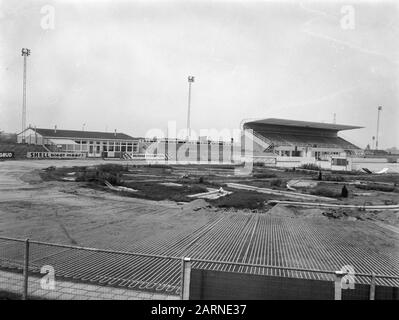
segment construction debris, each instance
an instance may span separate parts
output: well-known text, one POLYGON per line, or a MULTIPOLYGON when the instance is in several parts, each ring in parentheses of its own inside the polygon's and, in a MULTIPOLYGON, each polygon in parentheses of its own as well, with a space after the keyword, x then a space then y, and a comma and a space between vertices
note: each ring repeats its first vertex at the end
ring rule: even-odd
POLYGON ((345 208, 365 210, 399 210, 399 205, 356 205, 334 204, 325 203, 305 202, 292 201, 280 200, 269 200, 266 204, 273 205, 278 204, 293 205, 301 207, 312 207, 335 208, 345 208))
POLYGON ((317 186, 318 184, 318 182, 313 180, 295 179, 296 180, 291 180, 287 182, 287 187, 288 189, 292 188, 294 189, 300 187, 309 188, 313 188, 317 186))
MULTIPOLYGON (((383 174, 388 172, 389 168, 384 168, 376 172, 375 171, 374 174, 383 174)), ((373 173, 372 171, 367 168, 362 168, 362 170, 369 174, 373 174, 373 173)))
POLYGON ((375 174, 382 174, 387 173, 389 169, 388 168, 384 168, 379 171, 375 172, 375 174))
POLYGON ((65 181, 73 182, 76 181, 76 177, 63 177, 62 180, 65 181))
POLYGON ((139 191, 131 188, 120 186, 113 186, 107 181, 104 182, 107 187, 112 190, 122 192, 136 192, 139 191))
POLYGON ((233 188, 246 190, 259 192, 260 193, 270 194, 289 197, 299 199, 306 200, 317 200, 332 201, 336 201, 336 199, 325 197, 313 195, 298 193, 294 192, 277 190, 266 188, 260 188, 258 187, 241 184, 233 183, 227 183, 227 186, 233 188))
POLYGON ((158 184, 171 187, 182 187, 183 185, 178 183, 168 182, 163 182, 158 184))
POLYGON ((208 192, 198 193, 199 194, 190 195, 187 197, 193 198, 212 199, 217 199, 221 197, 225 196, 232 193, 233 192, 229 191, 224 190, 222 187, 218 189, 211 188, 207 188, 208 190, 208 192))

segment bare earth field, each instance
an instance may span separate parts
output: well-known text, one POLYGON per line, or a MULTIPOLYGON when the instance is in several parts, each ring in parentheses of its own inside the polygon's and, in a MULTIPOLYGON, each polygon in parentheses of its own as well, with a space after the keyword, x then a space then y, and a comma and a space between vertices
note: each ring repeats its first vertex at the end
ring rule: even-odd
MULTIPOLYGON (((323 218, 324 223, 333 223, 336 218, 363 221, 371 221, 395 227, 399 226, 398 213, 390 211, 384 212, 362 212, 358 210, 324 210, 324 214, 318 209, 291 208, 291 211, 273 210, 263 202, 272 199, 285 199, 282 197, 226 188, 225 182, 236 182, 268 188, 276 180, 280 180, 281 185, 277 184, 272 188, 285 190, 285 183, 291 179, 312 179, 308 174, 265 169, 257 169, 252 177, 234 177, 232 167, 204 167, 194 166, 156 167, 133 166, 124 176, 125 184, 140 191, 138 195, 126 196, 110 192, 104 187, 91 187, 85 182, 69 182, 58 179, 43 179, 43 169, 53 166, 69 168, 83 166, 87 167, 112 162, 100 160, 37 160, 35 161, 18 161, 0 162, 0 235, 85 246, 108 248, 117 244, 118 249, 156 234, 172 234, 176 232, 191 232, 227 211, 246 212, 251 209, 261 213, 275 214, 293 218, 323 218), (181 183, 185 186, 205 189, 210 186, 218 188, 222 186, 233 193, 217 200, 208 201, 215 207, 207 207, 205 200, 197 200, 193 202, 155 201, 142 198, 148 194, 150 199, 157 198, 156 194, 168 188, 158 185, 169 181, 181 183), (198 183, 199 176, 202 181, 198 183)), ((337 199, 337 203, 352 204, 396 204, 399 199, 397 192, 384 192, 373 190, 360 190, 343 182, 330 183, 323 180, 319 185, 339 193, 344 183, 349 189, 349 198, 337 199)), ((170 189, 179 195, 179 189, 170 189)), ((120 160, 113 163, 121 164, 120 160)), ((372 177, 366 175, 367 180, 372 177)))
MULTIPOLYGON (((218 260, 310 269, 338 270, 345 265, 353 265, 358 272, 369 273, 373 272, 394 276, 399 274, 399 251, 398 212, 307 208, 282 205, 270 206, 268 200, 289 198, 226 187, 226 181, 253 186, 271 188, 276 191, 286 191, 286 182, 300 179, 302 183, 315 185, 315 174, 258 168, 251 177, 235 176, 233 167, 203 166, 145 166, 132 163, 112 177, 98 166, 111 161, 93 160, 37 160, 0 162, 0 236, 38 240, 56 243, 161 255, 188 256, 198 259, 218 260), (227 189, 233 193, 215 200, 194 199, 187 196, 210 187, 227 189), (138 191, 133 193, 123 193, 109 190, 101 181, 104 175, 138 191), (63 181, 72 177, 75 181, 63 181)), ((116 285, 140 288, 178 291, 180 264, 176 261, 153 260, 139 268, 132 266, 144 263, 142 258, 130 258, 106 254, 82 253, 72 249, 34 250, 33 259, 39 273, 41 264, 55 265, 58 276, 73 277, 78 280, 90 279, 105 284, 116 285), (124 276, 119 270, 129 270, 124 276)), ((319 181, 316 188, 297 187, 297 191, 305 194, 316 193, 338 194, 333 203, 358 204, 397 204, 396 176, 384 176, 384 182, 371 175, 343 176, 346 181, 319 181), (364 178, 378 182, 381 189, 381 181, 388 185, 389 192, 371 189, 365 190, 352 185, 351 181, 364 178), (350 195, 343 199, 339 194, 343 184, 347 185, 350 195)), ((23 253, 12 242, 2 241, 0 245, 0 253, 5 259, 5 268, 16 268, 23 260, 23 253)), ((269 275, 270 270, 259 268, 245 268, 237 270, 228 265, 214 266, 198 262, 193 267, 209 268, 269 275)), ((319 278, 319 274, 303 273, 293 276, 319 278)), ((387 280, 383 284, 392 284, 387 280)))
POLYGON ((208 222, 211 217, 215 215, 214 210, 207 210, 193 211, 191 207, 166 201, 153 201, 123 197, 102 191, 90 189, 78 183, 70 182, 42 181, 36 170, 54 165, 58 166, 98 164, 102 161, 50 161, 14 161, 0 163, 0 235, 54 242, 88 246, 107 247, 117 239, 122 249, 124 242, 131 243, 154 234, 176 230, 194 230, 197 226, 208 222))

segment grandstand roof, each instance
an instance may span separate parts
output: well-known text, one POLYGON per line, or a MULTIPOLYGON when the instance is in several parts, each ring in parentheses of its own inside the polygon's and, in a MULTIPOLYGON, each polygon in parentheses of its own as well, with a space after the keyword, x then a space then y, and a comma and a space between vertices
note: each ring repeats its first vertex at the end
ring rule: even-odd
POLYGON ((137 139, 123 133, 105 132, 88 131, 70 130, 66 130, 37 128, 35 129, 31 128, 41 135, 46 137, 59 138, 82 139, 90 139, 119 140, 135 140, 137 139))
POLYGON ((364 128, 360 126, 344 125, 328 123, 313 122, 283 119, 273 118, 268 118, 266 119, 246 122, 244 125, 251 124, 259 124, 287 126, 293 127, 312 128, 337 131, 364 128))

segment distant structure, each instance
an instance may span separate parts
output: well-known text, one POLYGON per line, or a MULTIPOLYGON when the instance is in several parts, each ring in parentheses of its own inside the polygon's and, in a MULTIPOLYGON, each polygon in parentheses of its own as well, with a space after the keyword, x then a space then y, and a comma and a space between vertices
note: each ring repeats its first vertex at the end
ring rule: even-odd
POLYGON ((188 105, 187 122, 187 140, 189 140, 191 136, 190 120, 190 116, 191 100, 191 86, 194 81, 194 76, 188 76, 189 89, 188 98, 188 105))
MULTIPOLYGON (((23 79, 23 95, 22 114, 22 131, 23 133, 26 128, 26 84, 27 64, 27 58, 30 54, 30 49, 24 48, 22 48, 21 55, 23 56, 24 60, 23 79)), ((24 142, 25 142, 25 138, 23 135, 22 140, 24 142)))
POLYGON ((346 157, 360 155, 364 152, 359 147, 338 136, 338 131, 355 129, 363 127, 326 123, 269 118, 268 119, 246 122, 243 126, 244 132, 252 129, 253 151, 254 157, 261 159, 264 157, 278 157, 281 161, 285 160, 289 166, 296 162, 314 163, 320 165, 331 163, 335 166, 346 166, 346 157))
POLYGON ((103 132, 71 130, 59 130, 56 125, 54 129, 50 129, 30 127, 17 135, 17 142, 20 143, 25 139, 25 143, 43 146, 47 151, 56 152, 69 152, 84 153, 89 157, 125 158, 130 158, 133 153, 138 152, 139 144, 140 139, 132 137, 126 134, 117 132, 103 132))

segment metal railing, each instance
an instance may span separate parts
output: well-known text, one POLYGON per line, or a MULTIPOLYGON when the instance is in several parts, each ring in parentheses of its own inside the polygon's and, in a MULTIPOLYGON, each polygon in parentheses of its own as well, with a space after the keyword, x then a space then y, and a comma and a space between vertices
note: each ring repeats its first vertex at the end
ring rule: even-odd
POLYGON ((161 255, 84 247, 5 237, 0 237, 0 299, 3 294, 9 297, 43 299, 179 299, 186 300, 190 298, 191 271, 195 269, 217 271, 226 271, 244 274, 263 275, 291 278, 301 278, 306 280, 317 279, 334 282, 334 299, 342 299, 343 284, 356 278, 360 283, 369 285, 369 298, 374 299, 377 286, 389 286, 399 288, 399 276, 359 273, 337 270, 324 270, 277 266, 227 261, 219 261, 167 255, 161 255))

